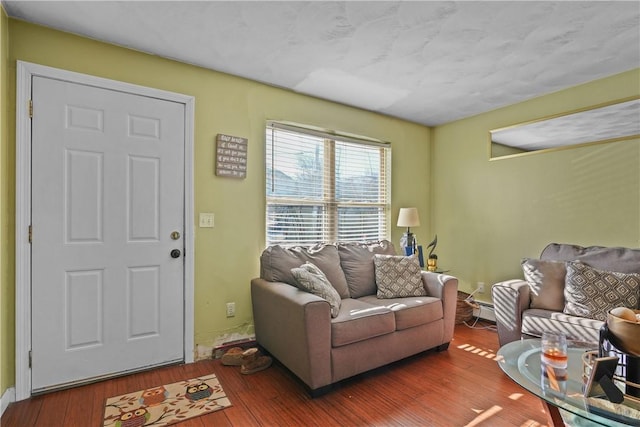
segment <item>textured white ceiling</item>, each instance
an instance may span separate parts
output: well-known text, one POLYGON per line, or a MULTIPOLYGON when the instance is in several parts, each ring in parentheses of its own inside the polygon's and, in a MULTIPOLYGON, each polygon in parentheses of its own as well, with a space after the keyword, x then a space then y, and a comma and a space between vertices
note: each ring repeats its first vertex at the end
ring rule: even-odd
POLYGON ((593 80, 640 67, 640 1, 590 2, 573 1, 451 2, 427 1, 397 2, 331 1, 327 2, 121 1, 2 1, 9 16, 281 87, 428 125, 437 125, 470 116, 593 80))

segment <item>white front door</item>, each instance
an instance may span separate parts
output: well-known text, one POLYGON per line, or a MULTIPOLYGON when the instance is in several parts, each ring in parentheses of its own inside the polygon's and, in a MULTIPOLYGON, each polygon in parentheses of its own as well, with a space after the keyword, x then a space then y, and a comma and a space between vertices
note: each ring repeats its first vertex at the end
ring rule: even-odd
POLYGON ((32 391, 37 392, 98 378, 184 360, 184 269, 183 246, 185 201, 184 192, 185 105, 180 103, 38 76, 32 78, 33 117, 32 122, 32 238, 31 309, 32 391))

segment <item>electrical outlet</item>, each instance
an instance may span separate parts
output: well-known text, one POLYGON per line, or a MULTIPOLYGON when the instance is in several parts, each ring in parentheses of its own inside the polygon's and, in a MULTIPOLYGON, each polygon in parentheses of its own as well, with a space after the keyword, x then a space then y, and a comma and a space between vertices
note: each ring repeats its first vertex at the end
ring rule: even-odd
POLYGON ((485 286, 484 282, 477 282, 477 291, 480 293, 484 293, 485 291, 485 286))
POLYGON ((227 303, 226 304, 226 316, 229 317, 234 317, 235 315, 235 302, 229 302, 227 303))

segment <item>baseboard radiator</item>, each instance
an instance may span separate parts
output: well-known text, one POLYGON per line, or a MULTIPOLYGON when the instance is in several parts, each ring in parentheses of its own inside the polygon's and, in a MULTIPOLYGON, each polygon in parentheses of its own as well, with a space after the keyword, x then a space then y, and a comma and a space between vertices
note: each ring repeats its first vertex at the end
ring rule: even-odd
POLYGON ((494 306, 492 303, 481 301, 474 301, 478 304, 479 308, 473 310, 473 315, 476 317, 494 322, 496 321, 494 306))

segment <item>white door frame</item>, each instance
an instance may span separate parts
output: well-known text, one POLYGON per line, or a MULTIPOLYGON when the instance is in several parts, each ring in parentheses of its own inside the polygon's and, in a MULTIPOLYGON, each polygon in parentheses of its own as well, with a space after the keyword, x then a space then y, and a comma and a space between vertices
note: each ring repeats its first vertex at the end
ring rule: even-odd
POLYGON ((15 321, 16 345, 15 373, 16 379, 16 400, 22 400, 31 397, 31 370, 29 366, 29 355, 31 348, 31 253, 29 239, 29 227, 31 220, 31 121, 29 111, 29 101, 32 97, 31 81, 34 76, 44 77, 181 103, 185 106, 184 207, 184 300, 184 362, 189 363, 194 361, 194 224, 193 208, 194 204, 193 181, 194 110, 195 97, 131 84, 59 69, 17 60, 16 127, 16 205, 15 224, 16 232, 15 253, 16 261, 15 270, 16 317, 15 321))

